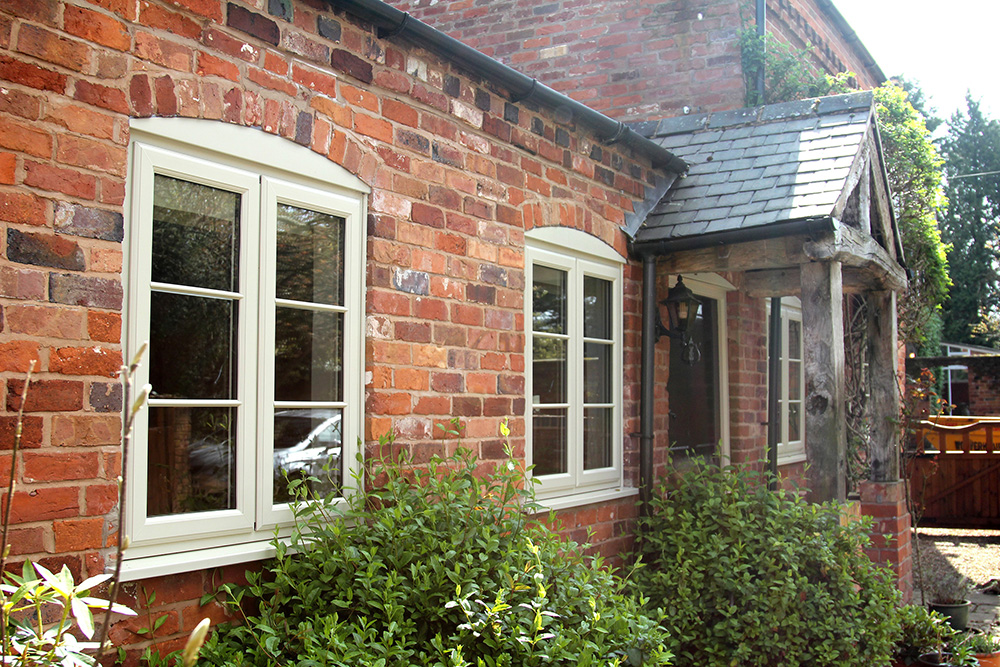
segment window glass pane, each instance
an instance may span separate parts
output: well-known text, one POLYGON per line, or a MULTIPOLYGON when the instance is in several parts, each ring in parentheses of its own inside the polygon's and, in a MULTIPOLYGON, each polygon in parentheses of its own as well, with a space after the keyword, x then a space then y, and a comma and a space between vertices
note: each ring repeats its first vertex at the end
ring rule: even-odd
POLYGON ((534 475, 544 475, 568 472, 567 451, 567 409, 534 409, 532 420, 532 435, 534 475))
POLYGON ((787 394, 789 400, 796 400, 801 398, 801 361, 789 361, 788 366, 788 376, 787 381, 788 385, 787 394))
POLYGON ((611 282, 603 279, 587 276, 584 279, 584 336, 590 338, 610 339, 612 337, 611 282))
POLYGON ((567 296, 566 287, 567 275, 565 271, 542 266, 536 264, 533 268, 533 281, 532 298, 533 307, 532 330, 536 332, 557 333, 562 334, 566 333, 566 304, 567 296))
POLYGON ((788 408, 788 436, 789 442, 801 440, 801 404, 798 402, 790 402, 788 408))
POLYGON ((789 339, 788 343, 789 357, 791 359, 801 360, 802 356, 801 351, 801 322, 794 320, 789 320, 788 325, 788 333, 789 339))
POLYGON ((235 408, 149 407, 147 486, 147 515, 154 516, 231 509, 236 507, 236 474, 235 465, 236 449, 235 408))
POLYGON ((611 403, 612 376, 612 345, 601 343, 584 343, 584 403, 611 403))
POLYGON ((238 291, 239 218, 241 198, 238 194, 157 174, 154 178, 154 192, 151 275, 152 281, 229 291, 238 291))
POLYGON ((288 487, 288 480, 312 478, 317 480, 307 482, 311 496, 324 497, 332 493, 340 494, 342 486, 342 411, 334 409, 291 409, 276 412, 274 423, 274 453, 273 458, 274 490, 273 499, 276 504, 292 500, 288 487))
POLYGON ((691 366, 682 362, 682 349, 680 341, 671 339, 668 386, 670 414, 668 437, 675 455, 712 455, 720 440, 718 374, 718 342, 716 338, 716 321, 719 303, 715 300, 699 295, 702 304, 692 329, 691 336, 701 350, 701 360, 691 366))
POLYGON ((532 377, 533 403, 539 404, 565 403, 567 394, 566 388, 567 360, 566 341, 562 339, 555 339, 536 336, 533 339, 532 357, 532 377))
POLYGON ((343 346, 343 314, 282 307, 277 307, 275 318, 275 400, 338 401, 342 399, 343 368, 342 350, 343 346))
POLYGON ((344 221, 339 217, 279 203, 277 213, 276 297, 280 298, 341 306, 343 302, 343 265, 344 221))
POLYGON ((235 301, 158 292, 152 292, 150 298, 151 311, 149 357, 150 380, 155 398, 236 398, 237 312, 238 305, 235 301))
POLYGON ((612 426, 613 408, 585 408, 584 413, 584 469, 589 470, 610 467, 612 455, 612 426))

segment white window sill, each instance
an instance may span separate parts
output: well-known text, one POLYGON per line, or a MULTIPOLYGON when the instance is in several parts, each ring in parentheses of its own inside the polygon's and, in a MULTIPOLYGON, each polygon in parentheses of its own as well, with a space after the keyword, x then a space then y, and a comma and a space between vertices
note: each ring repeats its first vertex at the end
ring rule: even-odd
POLYGON ((635 496, 639 494, 639 489, 630 487, 616 487, 609 489, 605 489, 562 496, 536 499, 536 503, 546 511, 556 511, 598 503, 612 501, 635 496))
POLYGON ((777 463, 779 467, 794 464, 806 462, 807 458, 804 452, 797 453, 786 455, 779 455, 777 463))
MULTIPOLYGON (((122 560, 121 581, 132 581, 242 563, 264 560, 273 557, 276 551, 270 540, 227 546, 210 548, 170 554, 122 560)), ((113 565, 109 565, 108 570, 113 572, 113 565)))

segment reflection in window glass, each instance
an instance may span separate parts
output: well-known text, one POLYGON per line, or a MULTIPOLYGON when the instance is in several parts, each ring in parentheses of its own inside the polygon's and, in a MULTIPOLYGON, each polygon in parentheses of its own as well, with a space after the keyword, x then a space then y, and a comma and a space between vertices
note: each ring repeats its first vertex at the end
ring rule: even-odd
POLYGON ((235 499, 236 477, 235 473, 236 453, 235 411, 231 408, 149 407, 147 483, 147 515, 158 516, 231 509, 236 507, 235 499))
POLYGON ((567 363, 566 340, 534 336, 533 340, 532 355, 532 383, 534 396, 533 403, 538 404, 565 403, 567 399, 566 383, 567 363))
POLYGON ((240 212, 241 198, 239 194, 158 174, 154 178, 151 280, 159 282, 233 292, 238 291, 240 212))
POLYGON ((345 231, 343 218, 285 204, 279 204, 277 214, 276 281, 276 298, 335 305, 341 305, 343 301, 343 272, 342 257, 345 231))
POLYGON ((567 409, 563 408, 536 409, 533 410, 532 425, 534 475, 547 475, 568 472, 567 447, 567 409))
POLYGON ((611 297, 612 282, 591 276, 585 276, 584 281, 584 336, 588 338, 596 338, 608 340, 611 338, 612 324, 611 297))
POLYGON ((324 497, 330 494, 340 494, 342 489, 342 411, 338 409, 282 409, 275 413, 273 466, 274 476, 274 503, 288 502, 293 499, 289 489, 289 482, 298 479, 305 480, 311 497, 324 497))
POLYGON ((533 306, 533 315, 532 330, 538 332, 562 334, 566 334, 566 326, 567 272, 543 266, 534 266, 533 271, 532 302, 533 306))
POLYGON ((589 407, 584 409, 584 470, 592 470, 612 466, 613 438, 612 430, 613 416, 613 407, 589 407))
POLYGON ((343 349, 342 314, 293 308, 277 307, 275 321, 275 399, 281 401, 340 401, 342 396, 343 374, 343 361, 341 354, 343 349))

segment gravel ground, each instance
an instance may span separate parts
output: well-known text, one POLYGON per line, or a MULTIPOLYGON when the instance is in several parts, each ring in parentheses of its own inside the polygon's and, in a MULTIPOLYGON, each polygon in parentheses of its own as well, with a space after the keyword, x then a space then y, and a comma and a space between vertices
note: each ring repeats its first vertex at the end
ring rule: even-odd
POLYGON ((915 577, 915 584, 919 584, 919 573, 922 568, 929 582, 938 579, 952 577, 956 574, 967 577, 975 588, 979 589, 992 583, 1000 589, 1000 530, 981 530, 921 527, 918 531, 920 567, 915 554, 913 562, 915 577))

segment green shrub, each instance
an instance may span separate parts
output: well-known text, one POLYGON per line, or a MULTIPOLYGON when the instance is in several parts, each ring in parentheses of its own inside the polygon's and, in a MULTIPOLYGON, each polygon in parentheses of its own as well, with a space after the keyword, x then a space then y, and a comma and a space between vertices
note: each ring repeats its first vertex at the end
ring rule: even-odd
POLYGON ((744 468, 715 468, 702 462, 662 483, 651 505, 651 515, 640 522, 637 549, 647 566, 633 575, 634 588, 666 611, 662 623, 669 637, 667 645, 680 664, 708 666, 780 666, 812 665, 863 666, 887 664, 900 629, 895 609, 899 598, 890 573, 876 567, 862 553, 870 524, 858 520, 842 526, 837 506, 809 504, 794 493, 769 491, 764 476, 744 468))
POLYGON ((206 664, 253 666, 402 665, 483 666, 553 665, 666 664, 670 655, 662 648, 664 637, 655 620, 641 611, 641 602, 622 593, 623 583, 598 560, 582 558, 579 545, 568 543, 530 518, 531 498, 523 473, 512 459, 489 475, 483 475, 471 453, 463 452, 445 460, 434 460, 423 468, 413 468, 405 457, 368 466, 369 479, 378 481, 379 487, 350 496, 346 509, 334 509, 330 500, 295 503, 296 528, 288 548, 276 540, 277 558, 259 575, 250 574, 248 587, 224 587, 232 607, 248 609, 242 625, 221 627, 203 648, 202 658, 206 664))

